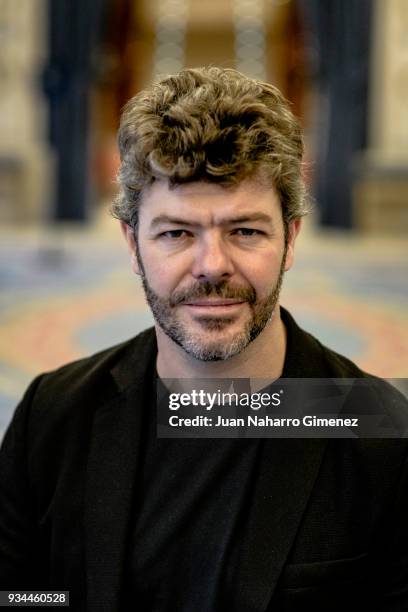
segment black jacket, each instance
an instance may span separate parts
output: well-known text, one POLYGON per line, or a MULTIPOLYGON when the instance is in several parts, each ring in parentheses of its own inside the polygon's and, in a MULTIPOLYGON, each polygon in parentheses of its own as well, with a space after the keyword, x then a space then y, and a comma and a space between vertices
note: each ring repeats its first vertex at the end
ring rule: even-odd
MULTIPOLYGON (((154 373, 157 348, 154 330, 150 328, 130 341, 37 378, 28 389, 5 436, 0 455, 0 589, 53 589, 70 590, 71 609, 110 612, 119 611, 127 536, 138 465, 142 410, 154 373)), ((247 523, 248 544, 240 564, 240 576, 228 610, 239 612, 327 610, 363 609, 408 612, 408 471, 406 439, 376 440, 273 439, 264 441, 259 472, 247 523)), ((298 327, 288 313, 282 311, 289 339, 283 375, 298 377, 366 377, 353 363, 329 350, 298 327)), ((392 392, 386 384, 374 379, 378 403, 386 405, 392 392)))

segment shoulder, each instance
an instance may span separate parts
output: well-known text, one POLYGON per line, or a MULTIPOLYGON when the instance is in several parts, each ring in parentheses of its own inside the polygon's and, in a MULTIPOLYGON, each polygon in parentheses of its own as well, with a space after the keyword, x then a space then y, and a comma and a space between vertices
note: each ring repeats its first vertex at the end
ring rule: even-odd
POLYGON ((71 392, 79 388, 85 388, 89 385, 93 386, 98 382, 107 382, 107 376, 118 367, 125 368, 130 362, 135 367, 133 375, 137 375, 143 370, 146 363, 151 358, 156 346, 154 328, 149 328, 131 339, 89 356, 67 364, 55 370, 42 375, 42 386, 45 384, 49 390, 54 387, 61 389, 65 384, 69 384, 71 392))
POLYGON ((42 427, 63 429, 69 423, 76 421, 82 422, 92 415, 94 411, 116 397, 136 380, 145 377, 147 372, 154 362, 156 347, 156 340, 154 328, 150 328, 131 339, 90 356, 67 364, 55 370, 38 376, 28 388, 14 415, 13 422, 26 421, 27 433, 31 434, 42 427))
POLYGON ((347 398, 347 409, 352 410, 358 413, 381 415, 387 417, 389 425, 399 432, 408 431, 408 401, 397 389, 386 381, 364 371, 348 358, 327 347, 311 334, 300 328, 287 310, 281 308, 281 316, 287 332, 287 350, 283 378, 294 378, 340 380, 337 384, 350 391, 347 398))
POLYGON ((358 413, 373 414, 384 415, 390 419, 390 423, 398 432, 408 431, 408 400, 398 389, 387 381, 362 370, 349 359, 321 344, 318 340, 314 339, 327 366, 327 370, 332 378, 348 379, 351 391, 349 395, 350 403, 355 406, 358 413))
POLYGON ((323 344, 314 336, 300 327, 290 313, 285 309, 280 307, 281 318, 285 326, 287 338, 287 344, 286 359, 284 371, 284 377, 293 378, 360 378, 371 377, 368 373, 359 368, 352 360, 329 348, 323 344))
POLYGON ((283 377, 292 378, 357 378, 367 376, 361 369, 349 359, 324 345, 316 338, 311 334, 300 327, 289 312, 281 307, 281 318, 286 328, 287 346, 283 377))

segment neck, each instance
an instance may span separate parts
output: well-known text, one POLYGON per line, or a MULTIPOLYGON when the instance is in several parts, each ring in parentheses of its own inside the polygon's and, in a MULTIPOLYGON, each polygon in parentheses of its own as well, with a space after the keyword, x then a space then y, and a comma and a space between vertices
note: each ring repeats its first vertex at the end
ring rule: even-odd
POLYGON ((279 307, 277 307, 271 319, 259 336, 240 353, 224 361, 208 362, 198 360, 188 354, 165 334, 157 324, 156 331, 158 347, 157 370, 160 378, 256 378, 275 379, 281 376, 286 352, 286 329, 280 317, 279 307))

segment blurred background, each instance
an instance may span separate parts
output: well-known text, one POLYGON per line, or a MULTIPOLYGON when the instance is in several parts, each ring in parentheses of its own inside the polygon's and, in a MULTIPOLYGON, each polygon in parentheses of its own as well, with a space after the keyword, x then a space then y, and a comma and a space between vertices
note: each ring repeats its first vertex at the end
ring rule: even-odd
POLYGON ((407 243, 408 213, 408 2, 404 0, 133 0, 0 0, 0 323, 0 433, 29 381, 37 374, 129 338, 152 322, 137 281, 132 275, 116 221, 109 217, 108 208, 115 193, 115 177, 118 167, 116 133, 120 112, 125 102, 153 78, 189 67, 211 64, 234 68, 277 85, 291 102, 304 127, 307 142, 306 179, 315 204, 299 242, 296 265, 286 278, 282 301, 300 323, 330 347, 346 355, 371 372, 389 378, 408 377, 407 243))

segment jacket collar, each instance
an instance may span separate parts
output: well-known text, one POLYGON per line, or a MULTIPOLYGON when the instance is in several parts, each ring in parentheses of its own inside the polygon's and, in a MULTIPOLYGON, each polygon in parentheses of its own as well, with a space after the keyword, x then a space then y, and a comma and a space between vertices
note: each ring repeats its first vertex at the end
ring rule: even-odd
POLYGON ((140 441, 142 425, 142 407, 152 399, 155 358, 157 350, 154 329, 148 329, 126 345, 123 356, 110 372, 119 393, 97 409, 94 418, 87 470, 87 484, 85 502, 85 546, 87 577, 87 609, 93 611, 118 612, 126 551, 126 544, 132 505, 134 486, 139 460, 140 441))
POLYGON ((281 317, 286 329, 287 344, 284 365, 282 374, 282 378, 323 378, 330 375, 326 361, 324 357, 324 351, 322 345, 310 334, 301 329, 287 310, 280 306, 281 317))
MULTIPOLYGON (((275 439, 263 440, 258 474, 253 494, 253 500, 248 519, 246 536, 238 574, 236 600, 232 608, 238 612, 265 612, 272 597, 280 575, 294 542, 323 458, 327 440, 323 439, 275 439)), ((322 346, 316 339, 298 326, 288 311, 281 307, 281 316, 286 328, 287 345, 282 378, 322 378, 330 375, 322 346)))

